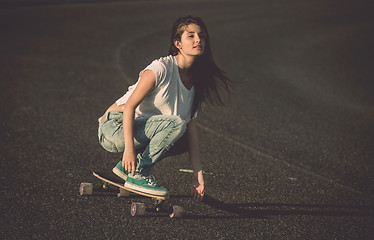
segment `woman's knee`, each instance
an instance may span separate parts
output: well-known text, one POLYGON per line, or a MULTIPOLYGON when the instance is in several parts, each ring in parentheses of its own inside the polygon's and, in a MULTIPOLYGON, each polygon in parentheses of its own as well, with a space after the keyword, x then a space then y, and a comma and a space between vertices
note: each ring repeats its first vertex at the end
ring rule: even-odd
POLYGON ((124 143, 123 134, 120 134, 120 131, 117 130, 122 128, 117 126, 115 128, 107 125, 113 125, 111 122, 107 121, 106 123, 102 124, 99 125, 98 134, 99 142, 105 150, 109 151, 110 152, 115 152, 115 153, 124 151, 124 143))
POLYGON ((179 136, 180 137, 182 137, 184 134, 186 130, 187 126, 187 124, 185 120, 184 120, 179 116, 171 116, 173 117, 174 129, 175 134, 179 136))
POLYGON ((100 137, 99 142, 104 149, 110 152, 116 153, 119 152, 119 151, 115 144, 112 142, 108 140, 103 136, 101 136, 101 139, 100 137))

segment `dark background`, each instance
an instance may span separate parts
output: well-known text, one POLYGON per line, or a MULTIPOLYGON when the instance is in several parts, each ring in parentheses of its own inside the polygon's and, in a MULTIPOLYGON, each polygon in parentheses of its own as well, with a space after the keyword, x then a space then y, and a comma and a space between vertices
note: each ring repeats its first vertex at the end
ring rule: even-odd
POLYGON ((2 239, 111 239, 126 238, 257 239, 370 239, 373 234, 374 107, 373 60, 373 5, 371 1, 297 0, 169 1, 0 1, 0 115, 0 165, 0 210, 0 235, 2 239), (92 170, 110 170, 121 158, 121 154, 108 153, 97 143, 97 118, 136 81, 138 72, 153 60, 167 54, 171 26, 175 19, 190 14, 204 18, 210 32, 214 55, 217 62, 236 83, 226 108, 208 110, 199 114, 201 149, 208 197, 205 204, 194 204, 189 197, 191 175, 178 171, 189 168, 187 155, 164 159, 154 169, 158 182, 169 189, 172 195, 169 203, 183 205, 188 215, 183 219, 169 219, 166 214, 149 213, 146 217, 132 218, 129 213, 131 201, 140 201, 150 205, 152 201, 140 197, 116 198, 115 192, 99 193, 89 197, 79 196, 79 183, 92 181, 97 189, 101 183, 92 176, 92 170))

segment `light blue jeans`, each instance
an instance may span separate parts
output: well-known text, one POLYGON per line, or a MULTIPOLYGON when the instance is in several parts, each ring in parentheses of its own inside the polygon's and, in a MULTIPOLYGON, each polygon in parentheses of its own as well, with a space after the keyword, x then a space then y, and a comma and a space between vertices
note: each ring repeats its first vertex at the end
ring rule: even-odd
MULTIPOLYGON (((134 146, 137 152, 137 164, 136 173, 143 175, 147 175, 151 174, 151 170, 156 162, 168 156, 179 154, 187 151, 188 147, 186 138, 184 134, 186 130, 186 122, 178 116, 156 115, 155 116, 138 118, 134 120, 134 146)), ((103 121, 99 121, 98 135, 99 141, 103 148, 110 152, 123 152, 125 148, 123 125, 123 113, 118 111, 107 112, 103 121)))

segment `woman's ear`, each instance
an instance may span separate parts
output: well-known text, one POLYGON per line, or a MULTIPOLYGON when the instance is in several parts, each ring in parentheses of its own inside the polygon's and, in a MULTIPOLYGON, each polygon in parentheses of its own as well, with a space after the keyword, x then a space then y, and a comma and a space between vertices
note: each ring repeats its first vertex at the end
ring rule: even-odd
POLYGON ((174 42, 175 47, 179 49, 180 51, 181 47, 181 42, 177 40, 175 41, 174 42))

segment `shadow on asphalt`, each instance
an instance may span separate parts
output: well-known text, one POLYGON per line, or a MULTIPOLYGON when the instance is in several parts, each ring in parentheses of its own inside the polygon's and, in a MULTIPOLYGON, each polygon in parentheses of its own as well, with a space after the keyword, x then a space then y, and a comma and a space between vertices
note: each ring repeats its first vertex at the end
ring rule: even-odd
MULTIPOLYGON (((240 203, 234 204, 221 201, 208 195, 205 195, 203 203, 215 209, 224 211, 232 215, 204 215, 188 214, 183 218, 198 219, 266 219, 275 216, 296 216, 300 215, 311 216, 325 216, 348 217, 370 217, 374 216, 374 206, 368 206, 331 205, 317 204, 297 204, 275 203, 240 203)), ((112 197, 118 193, 118 190, 114 188, 109 188, 105 190, 101 188, 94 188, 95 193, 89 197, 101 197, 105 196, 112 197)), ((169 199, 190 199, 191 195, 171 195, 169 199)), ((132 194, 131 199, 148 199, 148 197, 132 194)), ((153 212, 153 209, 148 209, 149 212, 153 212)))
MULTIPOLYGON (((329 205, 291 204, 260 203, 247 203, 231 204, 225 203, 208 195, 205 195, 203 203, 213 208, 224 211, 231 215, 208 215, 186 214, 182 219, 268 219, 277 216, 299 216, 303 215, 308 216, 325 216, 348 217, 367 217, 374 216, 374 208, 371 206, 347 206, 329 205)), ((145 217, 169 217, 170 211, 166 210, 156 213, 154 209, 147 208, 147 212, 155 214, 147 215, 145 217)), ((190 195, 174 195, 169 198, 176 199, 189 199, 190 195)))
POLYGON ((342 217, 347 216, 351 217, 358 216, 374 216, 373 206, 347 206, 329 205, 293 204, 260 203, 247 203, 231 204, 225 203, 208 195, 205 195, 204 203, 214 208, 235 214, 237 216, 214 216, 192 215, 185 216, 188 218, 211 219, 224 219, 247 218, 268 218, 274 216, 293 216, 298 215, 321 216, 340 216, 342 217))

